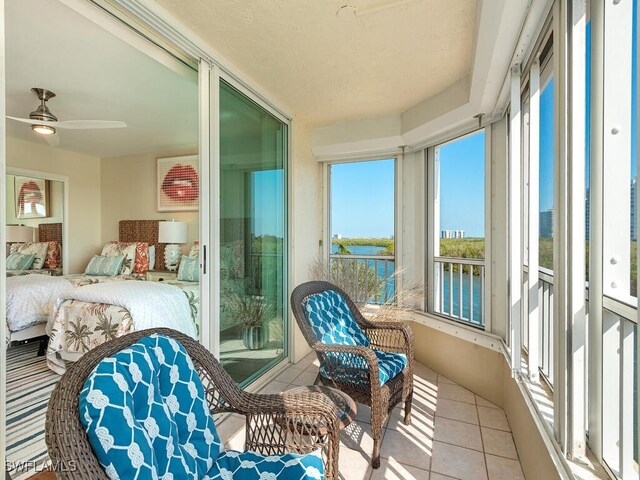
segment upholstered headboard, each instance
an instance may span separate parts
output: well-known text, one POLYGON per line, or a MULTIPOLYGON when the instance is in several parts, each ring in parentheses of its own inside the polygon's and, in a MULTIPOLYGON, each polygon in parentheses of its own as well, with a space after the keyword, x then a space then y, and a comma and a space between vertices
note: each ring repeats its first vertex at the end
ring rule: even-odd
POLYGON ((159 220, 121 220, 119 223, 119 242, 146 242, 150 245, 155 245, 156 250, 155 261, 156 269, 160 269, 164 262, 164 253, 165 245, 158 243, 158 228, 159 220))

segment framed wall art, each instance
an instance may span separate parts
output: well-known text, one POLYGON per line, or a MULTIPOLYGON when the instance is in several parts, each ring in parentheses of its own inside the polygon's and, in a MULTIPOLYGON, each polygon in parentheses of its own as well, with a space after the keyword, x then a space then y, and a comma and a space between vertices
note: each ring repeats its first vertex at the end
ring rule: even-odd
POLYGON ((48 209, 48 201, 49 189, 48 180, 35 178, 16 176, 14 180, 16 215, 18 219, 37 218, 44 218, 49 216, 48 209))
POLYGON ((187 211, 198 210, 199 206, 199 163, 198 155, 163 158, 158 158, 157 163, 157 205, 158 211, 187 211))

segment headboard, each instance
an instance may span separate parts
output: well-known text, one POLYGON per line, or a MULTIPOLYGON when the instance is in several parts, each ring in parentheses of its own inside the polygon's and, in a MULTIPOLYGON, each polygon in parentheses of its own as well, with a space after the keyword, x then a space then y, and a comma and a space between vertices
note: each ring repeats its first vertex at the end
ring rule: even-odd
POLYGON ((62 247, 62 223, 42 223, 38 225, 38 241, 42 242, 57 241, 62 247))
POLYGON ((119 223, 119 242, 146 242, 151 245, 155 245, 156 250, 155 257, 155 269, 161 269, 164 264, 164 253, 165 245, 158 243, 158 225, 160 220, 121 220, 119 223))

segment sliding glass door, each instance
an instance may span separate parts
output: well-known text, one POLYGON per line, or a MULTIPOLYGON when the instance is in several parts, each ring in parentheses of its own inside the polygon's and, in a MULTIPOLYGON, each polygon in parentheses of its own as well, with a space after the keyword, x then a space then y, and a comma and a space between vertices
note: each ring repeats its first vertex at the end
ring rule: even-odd
POLYGON ((226 369, 238 383, 247 383, 287 356, 286 244, 287 125, 273 116, 229 84, 221 80, 220 85, 220 335, 220 358, 226 369))

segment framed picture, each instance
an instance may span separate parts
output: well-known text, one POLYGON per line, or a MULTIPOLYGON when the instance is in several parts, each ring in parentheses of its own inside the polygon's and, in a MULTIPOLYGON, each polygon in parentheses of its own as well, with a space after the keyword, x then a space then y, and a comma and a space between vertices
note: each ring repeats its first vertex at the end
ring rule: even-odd
POLYGON ((43 218, 49 216, 49 210, 48 201, 49 189, 48 180, 36 178, 15 176, 14 187, 16 214, 16 218, 43 218))
POLYGON ((197 155, 165 158, 158 158, 157 163, 157 205, 158 211, 181 211, 198 210, 199 206, 199 160, 197 155))

